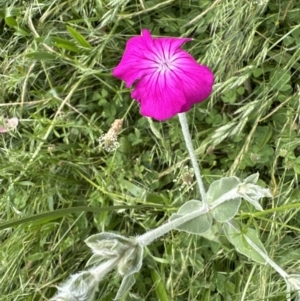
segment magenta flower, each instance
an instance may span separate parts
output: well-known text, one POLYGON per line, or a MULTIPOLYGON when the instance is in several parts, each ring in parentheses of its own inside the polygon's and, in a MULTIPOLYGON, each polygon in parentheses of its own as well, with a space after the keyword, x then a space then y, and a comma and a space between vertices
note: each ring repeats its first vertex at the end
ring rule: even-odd
POLYGON ((182 44, 191 40, 190 38, 152 38, 150 32, 145 29, 140 36, 133 37, 128 40, 124 54, 120 62, 113 70, 113 75, 125 81, 128 89, 134 84, 134 89, 131 96, 140 103, 142 115, 163 121, 170 118, 179 113, 186 112, 191 108, 193 104, 203 101, 211 94, 214 78, 213 74, 208 67, 198 64, 196 60, 188 53, 181 49, 182 44))

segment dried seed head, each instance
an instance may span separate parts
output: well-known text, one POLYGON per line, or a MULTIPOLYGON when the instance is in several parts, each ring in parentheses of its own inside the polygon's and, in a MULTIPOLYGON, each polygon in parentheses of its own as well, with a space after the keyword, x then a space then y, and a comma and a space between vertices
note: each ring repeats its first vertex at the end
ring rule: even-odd
POLYGON ((102 135, 99 139, 99 143, 101 148, 103 148, 107 151, 109 152, 113 152, 115 150, 119 147, 119 143, 117 141, 118 134, 122 128, 123 120, 124 119, 117 119, 112 123, 111 127, 107 133, 102 135))
POLYGON ((180 175, 176 177, 177 178, 172 181, 175 182, 181 183, 179 190, 180 191, 184 189, 191 190, 193 190, 194 176, 194 172, 193 168, 190 168, 187 166, 184 167, 184 172, 180 175))

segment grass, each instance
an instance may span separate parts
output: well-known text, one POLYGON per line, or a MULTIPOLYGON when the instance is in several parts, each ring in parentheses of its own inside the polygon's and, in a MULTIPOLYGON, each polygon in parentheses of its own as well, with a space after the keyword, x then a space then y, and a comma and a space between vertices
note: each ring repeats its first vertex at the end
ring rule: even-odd
MULTIPOLYGON (((184 202, 197 197, 196 190, 182 182, 189 161, 176 116, 163 124, 141 117, 137 104, 130 99, 130 93, 119 80, 112 77, 111 71, 122 55, 126 40, 146 27, 156 36, 187 36, 195 38, 186 48, 199 62, 209 65, 217 77, 212 97, 203 104, 195 106, 188 114, 195 147, 207 185, 225 175, 236 175, 243 178, 256 171, 260 172, 261 184, 270 187, 275 198, 263 202, 264 212, 258 212, 244 203, 236 219, 256 229, 270 256, 289 273, 299 273, 300 248, 299 197, 298 177, 300 173, 299 102, 299 85, 300 1, 237 0, 107 1, 27 0, 0 0, 0 52, 1 70, 0 118, 18 117, 20 122, 16 130, 0 135, 1 158, 0 163, 1 194, 0 211, 0 300, 46 300, 53 296, 57 285, 71 274, 83 269, 91 254, 84 241, 90 235, 103 231, 114 231, 126 236, 138 235, 167 221, 168 217, 184 202), (123 128, 118 137, 120 147, 114 152, 108 152, 99 146, 99 137, 107 132, 114 120, 124 118, 123 128)), ((269 266, 259 265, 237 253, 220 232, 214 241, 175 231, 150 245, 147 251, 143 267, 127 300, 240 300, 285 300, 285 283, 269 266)), ((113 300, 121 279, 111 274, 102 284, 96 300, 113 300)))

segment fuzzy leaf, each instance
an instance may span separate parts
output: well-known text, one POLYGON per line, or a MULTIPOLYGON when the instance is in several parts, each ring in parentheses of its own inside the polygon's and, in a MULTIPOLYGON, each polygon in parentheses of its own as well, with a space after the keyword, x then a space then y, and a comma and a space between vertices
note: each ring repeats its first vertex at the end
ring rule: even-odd
POLYGON ((221 224, 217 223, 216 223, 212 225, 207 231, 200 234, 203 237, 209 240, 214 241, 218 243, 221 243, 220 236, 220 232, 221 224))
POLYGON ((198 210, 202 208, 202 202, 198 200, 190 200, 181 206, 178 210, 177 214, 182 215, 188 214, 195 211, 196 210, 198 210))
POLYGON ((228 201, 228 200, 237 198, 238 196, 236 192, 238 186, 241 182, 240 181, 237 177, 226 177, 228 178, 223 178, 212 183, 209 188, 207 194, 207 200, 209 204, 212 204, 219 199, 224 198, 224 202, 228 201))
POLYGON ((256 184, 259 178, 259 174, 258 172, 249 176, 245 179, 244 178, 243 183, 247 184, 246 183, 256 184))
POLYGON ((131 239, 114 233, 107 232, 103 232, 91 236, 86 239, 85 242, 89 247, 93 249, 95 247, 97 247, 99 242, 105 240, 115 240, 119 241, 124 244, 132 244, 135 242, 131 239))
POLYGON ((237 213, 239 209, 241 203, 241 199, 240 198, 237 198, 230 200, 223 203, 218 206, 214 209, 213 208, 212 214, 214 219, 219 222, 226 222, 232 219, 237 213))
POLYGON ((118 265, 118 273, 122 276, 128 276, 135 273, 139 271, 142 265, 143 253, 143 247, 138 244, 136 246, 130 247, 125 251, 123 256, 118 265))
POLYGON ((272 195, 269 189, 263 188, 258 185, 255 184, 258 178, 258 174, 255 174, 245 179, 239 186, 237 190, 238 195, 243 198, 250 203, 258 210, 263 211, 263 209, 258 201, 262 198, 265 197, 272 197, 272 195))
POLYGON ((73 301, 78 300, 93 300, 96 292, 98 291, 98 286, 99 284, 97 280, 94 276, 90 271, 86 271, 73 275, 64 283, 58 287, 58 292, 54 297, 49 300, 54 301, 59 301, 68 300, 73 301))
POLYGON ((134 240, 112 233, 105 232, 97 234, 91 236, 85 240, 86 244, 92 249, 93 253, 98 255, 102 257, 103 259, 108 258, 112 258, 123 252, 129 248, 135 245, 135 244, 134 240))
MULTIPOLYGON (((178 230, 193 234, 198 234, 202 233, 206 231, 211 227, 212 223, 212 218, 211 214, 207 213, 208 214, 201 215, 175 228, 178 230)), ((196 210, 200 210, 202 207, 202 202, 197 200, 191 200, 189 201, 179 208, 178 212, 174 214, 170 217, 170 221, 172 221, 183 216, 183 215, 187 215, 194 212, 196 210)))
POLYGON ((116 296, 115 299, 116 300, 120 299, 126 295, 130 289, 134 284, 135 283, 135 279, 133 275, 132 274, 128 276, 125 276, 122 280, 122 282, 119 288, 116 296))
POLYGON ((263 245, 257 236, 257 232, 253 229, 248 227, 246 231, 247 232, 243 233, 232 223, 224 223, 223 226, 224 232, 227 238, 234 246, 238 252, 246 256, 254 261, 259 263, 262 264, 266 264, 266 262, 264 258, 255 250, 248 244, 246 239, 244 238, 246 237, 250 238, 257 246, 262 252, 266 253, 266 251, 263 245))
POLYGON ((98 265, 105 259, 102 255, 94 254, 88 261, 86 265, 87 266, 98 265))

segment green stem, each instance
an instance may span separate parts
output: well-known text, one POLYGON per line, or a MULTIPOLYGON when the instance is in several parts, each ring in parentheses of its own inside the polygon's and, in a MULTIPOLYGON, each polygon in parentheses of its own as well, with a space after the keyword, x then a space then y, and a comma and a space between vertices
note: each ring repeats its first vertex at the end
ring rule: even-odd
POLYGON ((184 138, 190 157, 195 174, 199 190, 203 204, 204 208, 207 208, 207 201, 206 194, 204 186, 201 175, 200 170, 192 143, 192 141, 189 130, 186 115, 185 113, 179 113, 178 115, 182 130, 182 131, 184 138))

